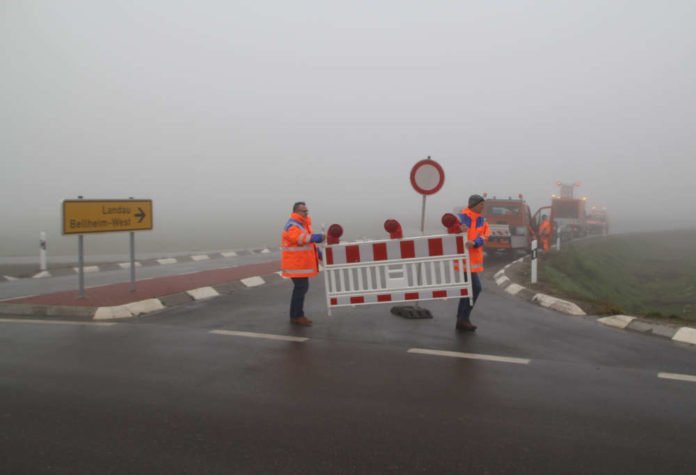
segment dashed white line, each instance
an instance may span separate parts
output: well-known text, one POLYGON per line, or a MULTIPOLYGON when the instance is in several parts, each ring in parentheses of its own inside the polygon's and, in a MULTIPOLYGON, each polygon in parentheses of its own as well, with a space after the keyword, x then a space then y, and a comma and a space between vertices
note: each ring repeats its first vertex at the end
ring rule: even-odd
POLYGON ((65 321, 40 320, 34 319, 0 319, 0 323, 24 323, 45 324, 68 325, 79 325, 102 326, 110 326, 117 324, 114 322, 99 322, 65 321))
POLYGON ((657 376, 662 379, 666 379, 682 381, 691 382, 696 382, 696 376, 692 375, 674 373, 660 372, 657 376))
MULTIPOLYGON (((130 269, 131 265, 131 263, 129 262, 122 262, 117 264, 122 268, 125 269, 130 269)), ((137 267, 141 267, 141 263, 137 261, 134 262, 134 267, 139 268, 137 267)))
MULTIPOLYGON (((90 273, 99 272, 100 270, 99 266, 83 266, 83 272, 86 273, 90 273)), ((79 267, 73 267, 74 272, 79 273, 79 267)))
POLYGON ((507 363, 526 365, 530 363, 530 359, 481 354, 466 353, 460 352, 437 350, 433 350, 417 348, 410 348, 407 353, 423 354, 427 355, 451 357, 458 358, 482 360, 489 361, 507 363))
POLYGON ((265 284, 265 282, 263 278, 259 276, 253 276, 255 277, 244 278, 246 279, 241 279, 241 281, 245 286, 250 287, 254 287, 259 286, 265 284))
POLYGON ((173 258, 164 258, 160 259, 157 259, 157 262, 162 265, 172 264, 177 263, 177 259, 173 258))
POLYGON ((298 342, 304 342, 310 339, 309 338, 303 337, 297 337, 291 336, 260 333, 247 332, 239 331, 217 330, 211 330, 210 333, 222 335, 237 336, 243 337, 264 339, 285 341, 298 342))

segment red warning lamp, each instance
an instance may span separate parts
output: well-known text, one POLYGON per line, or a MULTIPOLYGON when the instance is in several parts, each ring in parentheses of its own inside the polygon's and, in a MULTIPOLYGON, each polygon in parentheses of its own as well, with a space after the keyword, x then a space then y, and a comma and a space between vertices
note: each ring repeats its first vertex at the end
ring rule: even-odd
POLYGON ((450 213, 447 213, 442 216, 441 222, 447 229, 448 234, 458 234, 463 232, 464 230, 458 218, 454 214, 450 213))
POLYGON ((403 233, 402 228, 400 224, 397 220, 391 219, 387 219, 384 224, 384 228, 389 234, 391 239, 399 239, 403 238, 403 233))
POLYGON ((338 244, 343 233, 343 230, 341 226, 337 224, 333 224, 328 227, 327 233, 327 244, 331 245, 334 244, 338 244))

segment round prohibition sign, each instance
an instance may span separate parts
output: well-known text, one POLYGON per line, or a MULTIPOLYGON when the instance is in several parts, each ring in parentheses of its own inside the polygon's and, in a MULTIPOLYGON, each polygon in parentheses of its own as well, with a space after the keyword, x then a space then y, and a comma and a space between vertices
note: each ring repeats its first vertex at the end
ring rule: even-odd
POLYGON ((445 178, 445 174, 443 169, 439 163, 431 159, 425 159, 416 163, 412 169, 410 175, 411 186, 419 193, 423 195, 430 195, 434 194, 440 190, 444 184, 445 178))

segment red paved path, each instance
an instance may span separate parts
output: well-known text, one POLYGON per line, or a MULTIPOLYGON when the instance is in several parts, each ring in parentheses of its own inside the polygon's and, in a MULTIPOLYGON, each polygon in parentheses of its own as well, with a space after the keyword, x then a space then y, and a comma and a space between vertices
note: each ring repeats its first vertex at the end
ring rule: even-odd
POLYGON ((267 275, 280 270, 280 261, 248 265, 238 267, 212 270, 182 275, 155 278, 136 282, 136 291, 130 292, 130 282, 107 285, 85 289, 85 299, 80 299, 78 290, 60 292, 49 294, 27 297, 4 301, 4 303, 95 307, 114 306, 152 298, 160 297, 202 287, 215 285, 240 280, 247 277, 267 275))

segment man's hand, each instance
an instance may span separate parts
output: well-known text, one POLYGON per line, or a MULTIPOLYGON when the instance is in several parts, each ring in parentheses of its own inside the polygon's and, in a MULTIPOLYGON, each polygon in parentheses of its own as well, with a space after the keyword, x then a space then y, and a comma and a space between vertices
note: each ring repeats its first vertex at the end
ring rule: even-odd
POLYGON ((467 240, 465 244, 466 248, 468 249, 472 248, 475 244, 474 241, 468 240, 467 240))
POLYGON ((323 233, 318 233, 316 234, 312 234, 310 238, 310 242, 316 243, 320 243, 324 241, 325 237, 323 233))

